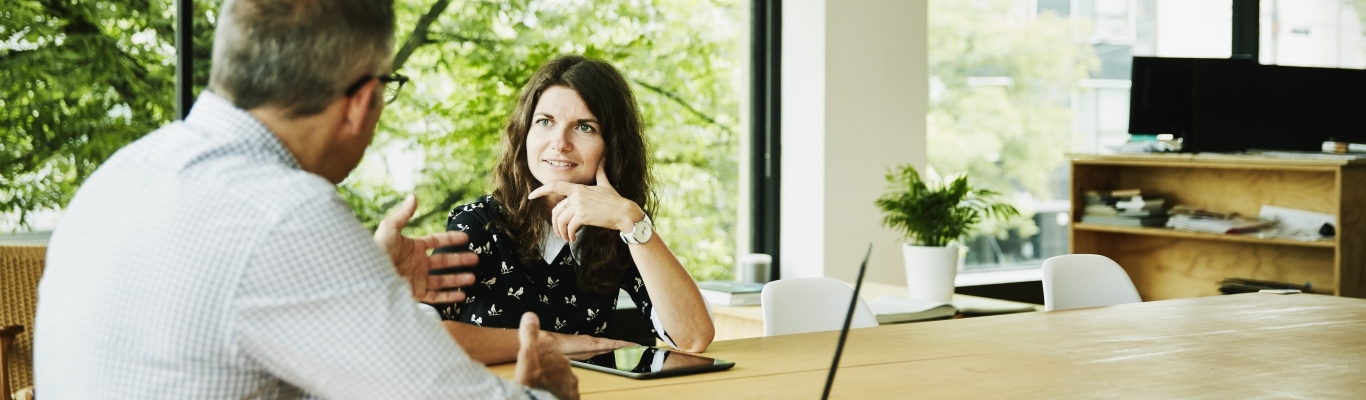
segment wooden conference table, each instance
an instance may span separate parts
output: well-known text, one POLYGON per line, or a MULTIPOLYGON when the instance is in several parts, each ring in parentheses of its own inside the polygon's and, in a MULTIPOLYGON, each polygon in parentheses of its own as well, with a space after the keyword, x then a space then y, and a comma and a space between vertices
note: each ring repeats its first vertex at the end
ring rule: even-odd
MULTIPOLYGON (((1246 398, 1250 397, 1359 398, 1366 392, 1366 300, 1306 294, 1278 295, 1256 293, 1162 301, 1066 311, 1029 313, 873 327, 851 330, 831 398, 1107 398, 1246 398)), ((714 342, 705 354, 738 363, 727 371, 652 380, 636 380, 575 368, 584 399, 732 398, 819 398, 839 332, 823 332, 714 342)), ((515 366, 508 364, 491 367, 496 374, 511 378, 515 366)))

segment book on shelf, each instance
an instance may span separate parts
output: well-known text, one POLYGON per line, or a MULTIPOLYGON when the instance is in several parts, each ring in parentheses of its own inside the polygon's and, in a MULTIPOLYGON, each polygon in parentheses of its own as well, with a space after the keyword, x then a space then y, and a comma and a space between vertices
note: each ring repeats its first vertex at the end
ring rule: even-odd
POLYGON ((732 306, 757 305, 761 304, 761 294, 764 284, 760 283, 729 281, 703 281, 697 283, 700 292, 707 302, 714 305, 732 306))
POLYGON ((1113 207, 1104 205, 1088 205, 1084 210, 1084 215, 1105 216, 1115 216, 1119 214, 1119 210, 1113 207))
POLYGON ((1085 204, 1088 209, 1094 208, 1098 210, 1105 208, 1110 208, 1122 210, 1150 210, 1163 208, 1165 200, 1150 193, 1145 196, 1140 189, 1125 189, 1123 190, 1103 191, 1091 190, 1085 191, 1085 204))
POLYGON ((1166 210, 1160 208, 1131 210, 1117 209, 1112 207, 1088 206, 1084 211, 1083 216, 1090 216, 1122 217, 1135 218, 1154 217, 1167 216, 1166 210))
POLYGON ((1086 192, 1089 194, 1094 193, 1101 197, 1106 197, 1115 198, 1137 196, 1142 194, 1142 189, 1132 188, 1130 189, 1100 190, 1091 190, 1086 192))
POLYGON ((1167 224, 1167 213, 1164 208, 1165 200, 1150 193, 1145 197, 1140 189, 1123 189, 1125 190, 1093 191, 1086 191, 1086 202, 1080 222, 1103 225, 1141 227, 1139 226, 1160 227, 1167 224))
POLYGON ((1164 215, 1136 217, 1120 216, 1083 215, 1081 222, 1100 225, 1142 227, 1162 227, 1167 225, 1168 221, 1168 217, 1164 215))
POLYGON ((879 324, 887 324, 951 318, 959 312, 952 304, 948 303, 914 299, 900 296, 882 296, 867 303, 879 324))
POLYGON ((1144 211, 1162 210, 1165 203, 1165 199, 1150 196, 1146 198, 1142 196, 1136 195, 1126 199, 1117 200, 1114 206, 1117 210, 1133 212, 1144 211))

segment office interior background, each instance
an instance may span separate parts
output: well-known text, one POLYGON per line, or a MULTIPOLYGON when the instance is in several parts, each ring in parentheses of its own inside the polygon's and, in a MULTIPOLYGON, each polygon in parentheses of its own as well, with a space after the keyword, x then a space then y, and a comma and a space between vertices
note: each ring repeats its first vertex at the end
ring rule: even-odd
MULTIPOLYGON (((414 78, 397 103, 387 107, 378 136, 360 169, 339 189, 362 221, 373 225, 405 192, 417 192, 424 202, 413 233, 443 229, 446 210, 483 194, 499 131, 522 82, 538 64, 558 53, 576 52, 612 61, 630 78, 649 124, 661 210, 655 222, 696 280, 733 278, 737 255, 765 250, 754 237, 774 232, 755 223, 766 205, 782 204, 782 235, 805 235, 802 212, 814 195, 795 189, 845 171, 832 167, 813 171, 798 163, 821 151, 861 152, 871 139, 853 134, 854 145, 835 145, 841 127, 797 118, 811 92, 783 89, 782 194, 756 194, 755 166, 764 163, 754 129, 765 102, 756 100, 755 71, 770 67, 754 56, 754 47, 771 39, 754 35, 756 21, 781 15, 783 88, 796 88, 809 78, 804 50, 785 51, 819 34, 825 56, 840 54, 836 42, 871 38, 834 32, 842 18, 898 7, 923 8, 924 31, 901 37, 876 37, 876 43, 924 42, 882 66, 925 78, 907 94, 923 98, 924 111, 876 115, 888 129, 919 132, 923 154, 890 157, 923 166, 933 177, 967 174, 974 183, 1007 194, 1024 218, 985 225, 968 240, 963 272, 1037 268, 1042 259, 1067 252, 1067 152, 1108 153, 1126 140, 1131 56, 1224 58, 1231 55, 1232 0, 932 0, 920 5, 853 4, 854 11, 836 11, 838 4, 823 3, 820 24, 804 24, 810 2, 787 2, 785 9, 757 8, 749 1, 594 1, 560 0, 485 2, 399 0, 398 71, 414 78), (821 125, 822 135, 804 136, 803 124, 821 125)), ((174 119, 173 2, 90 1, 60 8, 24 1, 0 11, 0 70, 3 177, 0 181, 0 240, 40 240, 60 223, 61 207, 88 173, 119 146, 174 119)), ((1261 0, 1258 61, 1264 64, 1366 69, 1366 0, 1261 0)), ((780 259, 793 267, 775 275, 829 275, 846 278, 858 256, 828 245, 813 253, 798 241, 784 242, 780 259), (803 267, 802 263, 848 263, 838 271, 803 267)), ((205 86, 216 1, 195 1, 194 91, 205 86)), ((891 247, 888 231, 862 238, 858 230, 838 234, 891 247)), ((857 178, 876 185, 886 164, 865 167, 857 178)), ((838 98, 841 78, 826 76, 822 91, 838 98)), ((896 283, 899 267, 888 267, 871 278, 896 283)), ((897 264, 896 249, 885 248, 880 263, 897 264)), ((877 62, 878 56, 854 55, 851 62, 877 62)), ((828 220, 810 229, 830 230, 839 225, 828 220)), ((852 70, 826 64, 826 75, 852 70)), ((838 199, 813 204, 842 208, 838 199)))

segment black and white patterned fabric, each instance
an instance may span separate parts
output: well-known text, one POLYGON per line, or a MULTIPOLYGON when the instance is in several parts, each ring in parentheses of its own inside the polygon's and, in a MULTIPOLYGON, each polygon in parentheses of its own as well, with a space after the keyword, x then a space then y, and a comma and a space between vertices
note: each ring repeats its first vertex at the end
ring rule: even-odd
POLYGON ((458 347, 436 320, 420 313, 407 285, 328 181, 301 168, 279 139, 252 116, 219 96, 204 92, 186 121, 173 123, 121 149, 84 182, 51 239, 34 330, 35 392, 44 399, 289 399, 296 398, 371 399, 552 397, 497 378, 458 347))
MULTIPOLYGON (((603 337, 612 324, 618 296, 616 292, 599 295, 585 292, 579 288, 575 269, 579 266, 573 244, 558 239, 551 231, 547 238, 520 238, 508 236, 490 224, 501 210, 492 196, 484 196, 474 203, 459 206, 452 210, 448 219, 448 230, 464 231, 470 239, 467 249, 479 255, 479 266, 476 272, 476 284, 466 288, 466 300, 460 303, 436 305, 443 319, 486 327, 517 328, 522 314, 529 311, 537 313, 543 330, 567 334, 579 334, 603 337), (515 241, 540 239, 545 245, 547 256, 545 260, 536 260, 536 265, 524 265, 516 255, 515 241)), ((617 286, 629 295, 656 336, 672 345, 654 313, 648 291, 635 265, 629 258, 622 262, 630 264, 617 286)))

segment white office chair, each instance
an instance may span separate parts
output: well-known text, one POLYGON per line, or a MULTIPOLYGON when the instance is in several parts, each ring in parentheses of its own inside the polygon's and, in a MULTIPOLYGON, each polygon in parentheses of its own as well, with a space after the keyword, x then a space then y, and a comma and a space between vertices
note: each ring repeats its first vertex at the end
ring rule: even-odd
POLYGON ((1052 311, 1142 302, 1131 280, 1122 267, 1107 257, 1091 254, 1075 254, 1056 256, 1045 260, 1042 266, 1042 277, 1045 311, 1052 311))
MULTIPOLYGON (((836 330, 841 330, 847 313, 853 289, 845 283, 837 279, 821 277, 784 279, 767 283, 762 290, 761 299, 763 313, 765 336, 770 336, 836 330)), ((876 318, 865 302, 859 298, 851 325, 851 329, 878 326, 876 318)))

